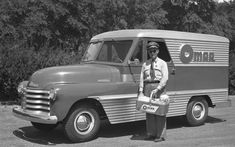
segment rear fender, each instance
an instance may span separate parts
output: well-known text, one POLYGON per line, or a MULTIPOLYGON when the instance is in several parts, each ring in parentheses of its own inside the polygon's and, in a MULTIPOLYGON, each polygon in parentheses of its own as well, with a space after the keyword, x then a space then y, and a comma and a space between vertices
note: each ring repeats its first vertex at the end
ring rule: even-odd
POLYGON ((189 101, 189 102, 193 100, 193 99, 202 98, 206 100, 208 104, 209 107, 214 107, 213 102, 212 104, 211 98, 207 95, 198 95, 196 96, 192 96, 189 101))

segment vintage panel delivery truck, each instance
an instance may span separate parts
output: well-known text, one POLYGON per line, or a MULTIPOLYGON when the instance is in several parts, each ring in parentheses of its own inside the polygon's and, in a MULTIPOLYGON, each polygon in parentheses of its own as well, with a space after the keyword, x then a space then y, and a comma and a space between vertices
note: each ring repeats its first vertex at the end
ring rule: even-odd
POLYGON ((106 118, 112 124, 144 120, 146 115, 136 110, 136 103, 141 66, 148 58, 146 51, 146 44, 150 41, 157 41, 160 45, 159 57, 167 62, 169 70, 169 78, 167 86, 167 92, 171 100, 167 117, 176 116, 184 116, 190 125, 195 126, 203 124, 208 116, 208 107, 226 106, 230 106, 231 102, 228 97, 228 66, 229 40, 223 37, 213 35, 161 30, 120 30, 100 34, 93 37, 82 59, 80 64, 75 65, 52 67, 39 70, 32 75, 29 80, 19 84, 18 91, 22 98, 21 106, 13 108, 13 114, 17 117, 31 122, 34 127, 41 130, 50 130, 54 128, 59 124, 63 125, 65 133, 71 141, 76 142, 89 140, 95 137, 99 129, 101 120, 106 118))

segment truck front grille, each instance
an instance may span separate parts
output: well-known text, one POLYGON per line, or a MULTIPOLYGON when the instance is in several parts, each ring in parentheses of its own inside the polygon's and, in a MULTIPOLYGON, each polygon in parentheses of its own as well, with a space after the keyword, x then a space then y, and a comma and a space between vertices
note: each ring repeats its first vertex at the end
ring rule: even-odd
POLYGON ((50 106, 49 91, 41 90, 29 89, 25 89, 25 92, 23 97, 22 106, 24 110, 25 111, 39 115, 45 115, 49 116, 50 114, 50 106))

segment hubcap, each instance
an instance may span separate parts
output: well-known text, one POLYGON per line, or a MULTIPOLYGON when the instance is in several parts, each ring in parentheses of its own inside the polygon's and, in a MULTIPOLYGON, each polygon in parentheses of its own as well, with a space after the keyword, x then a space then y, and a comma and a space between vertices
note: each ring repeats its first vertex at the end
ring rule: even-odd
POLYGON ((192 111, 193 117, 198 120, 202 119, 204 117, 205 113, 205 108, 203 104, 204 103, 198 102, 194 104, 192 111))
POLYGON ((90 133, 91 130, 93 129, 95 121, 94 117, 90 112, 86 111, 83 111, 79 113, 76 117, 74 123, 74 127, 76 131, 80 134, 84 135, 90 133))

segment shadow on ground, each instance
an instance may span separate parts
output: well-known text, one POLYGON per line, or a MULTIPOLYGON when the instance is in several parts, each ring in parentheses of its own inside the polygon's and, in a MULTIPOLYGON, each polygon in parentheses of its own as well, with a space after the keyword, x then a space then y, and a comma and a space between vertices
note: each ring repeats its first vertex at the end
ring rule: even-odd
POLYGON ((55 129, 53 131, 47 132, 40 131, 36 129, 32 126, 26 126, 28 127, 23 127, 13 131, 13 134, 19 138, 20 138, 27 141, 38 144, 47 145, 64 144, 64 143, 67 144, 71 143, 66 137, 64 134, 62 129, 61 126, 59 126, 55 129))
MULTIPOLYGON (((45 145, 67 144, 71 144, 71 143, 64 134, 62 126, 58 126, 55 130, 48 132, 43 132, 39 131, 32 126, 26 126, 28 127, 23 127, 13 131, 13 134, 19 138, 33 143, 45 145)), ((95 139, 104 138, 111 138, 123 136, 127 136, 131 135, 130 139, 135 140, 142 140, 144 139, 146 130, 145 129, 145 121, 140 121, 136 122, 126 123, 111 125, 106 121, 105 120, 102 124, 102 125, 97 138, 95 139)), ((182 117, 169 117, 171 118, 167 118, 167 129, 175 129, 185 127, 189 127, 184 118, 182 117)), ((206 123, 218 123, 226 121, 218 118, 210 117, 210 115, 206 121, 206 123)))

